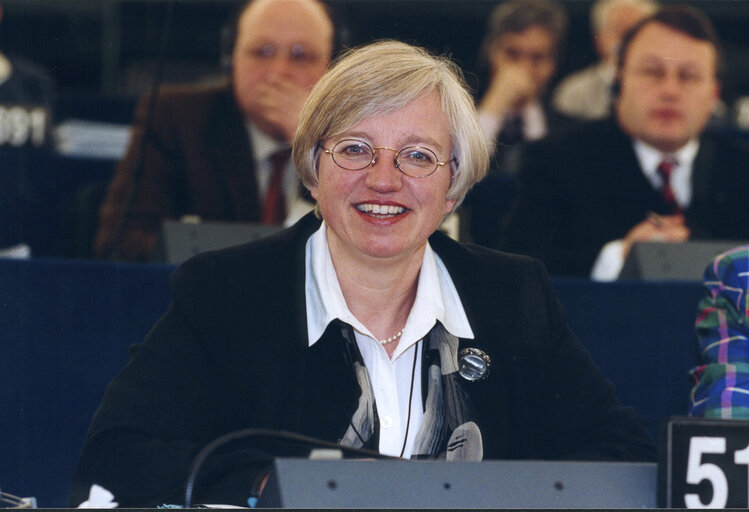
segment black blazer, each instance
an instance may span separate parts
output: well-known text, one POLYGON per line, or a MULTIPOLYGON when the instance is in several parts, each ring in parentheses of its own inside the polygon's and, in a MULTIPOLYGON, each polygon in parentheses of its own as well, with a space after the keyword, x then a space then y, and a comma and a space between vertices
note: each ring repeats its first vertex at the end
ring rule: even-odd
MULTIPOLYGON (((520 175, 517 194, 496 246, 504 250, 533 256, 542 260, 552 275, 587 276, 599 251, 606 242, 623 237, 634 226, 646 218, 648 212, 664 213, 668 210, 659 192, 653 189, 641 171, 630 138, 622 132, 612 119, 587 124, 568 134, 541 141, 528 147, 520 175)), ((685 216, 693 238, 730 239, 749 239, 749 211, 746 200, 749 189, 749 152, 744 148, 711 134, 703 134, 694 164, 692 177, 693 197, 685 216)))
MULTIPOLYGON (((304 246, 319 222, 310 214, 290 229, 258 242, 198 256, 181 266, 173 276, 174 302, 143 343, 132 347, 130 364, 112 381, 91 426, 75 476, 71 504, 81 503, 93 481, 112 491, 121 506, 149 506, 181 502, 187 468, 200 447, 224 433, 250 427, 292 431, 335 442, 345 433, 360 393, 340 339, 330 329, 312 348, 308 347, 304 290, 304 246)), ((449 269, 475 335, 475 340, 460 339, 460 348, 477 347, 492 357, 492 371, 484 381, 462 383, 477 413, 487 459, 591 459, 652 460, 653 445, 641 421, 615 398, 614 390, 567 327, 543 266, 531 259, 458 244, 438 232, 429 241, 449 269)), ((246 504, 250 483, 273 456, 285 453, 277 447, 238 444, 209 459, 196 489, 196 502, 246 504)))

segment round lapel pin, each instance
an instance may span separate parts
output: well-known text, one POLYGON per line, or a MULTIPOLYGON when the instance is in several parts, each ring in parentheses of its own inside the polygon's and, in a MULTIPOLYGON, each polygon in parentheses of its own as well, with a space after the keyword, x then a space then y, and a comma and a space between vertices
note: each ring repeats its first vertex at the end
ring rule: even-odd
POLYGON ((464 378, 469 381, 477 381, 485 379, 488 376, 491 365, 491 358, 484 352, 475 348, 466 348, 460 351, 458 359, 458 373, 464 378))

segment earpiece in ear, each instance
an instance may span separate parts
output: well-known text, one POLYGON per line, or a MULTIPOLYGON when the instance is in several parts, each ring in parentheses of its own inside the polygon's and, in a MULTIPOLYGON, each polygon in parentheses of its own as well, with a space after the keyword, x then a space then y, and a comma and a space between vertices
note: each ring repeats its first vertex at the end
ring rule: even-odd
POLYGON ((231 23, 228 23, 222 27, 220 33, 220 63, 221 69, 227 73, 231 71, 232 63, 232 57, 234 46, 236 39, 236 34, 235 29, 231 23))

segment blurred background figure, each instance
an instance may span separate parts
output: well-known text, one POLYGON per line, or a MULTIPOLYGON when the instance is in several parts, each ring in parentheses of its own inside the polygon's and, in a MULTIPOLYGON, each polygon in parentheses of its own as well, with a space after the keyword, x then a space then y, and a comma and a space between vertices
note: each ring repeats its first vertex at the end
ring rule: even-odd
POLYGON ((587 119, 599 119, 611 115, 612 89, 616 75, 616 63, 622 38, 626 32, 644 17, 653 13, 657 8, 657 3, 652 0, 597 0, 593 5, 590 12, 590 21, 594 46, 599 58, 598 62, 586 68, 571 74, 564 78, 554 90, 552 103, 557 110, 571 116, 587 119))
POLYGON ((749 181, 747 149, 706 128, 719 97, 724 66, 721 47, 711 21, 696 8, 668 5, 642 21, 623 40, 613 118, 589 122, 576 131, 539 142, 526 151, 515 205, 508 215, 499 248, 540 257, 553 275, 590 276, 602 280, 616 279, 631 246, 634 242, 657 241, 680 242, 692 239, 749 240, 749 210, 746 206, 749 181))
POLYGON ((572 120, 556 112, 547 102, 548 87, 557 69, 560 55, 564 48, 568 21, 564 7, 552 0, 515 0, 501 3, 491 13, 481 49, 483 62, 488 66, 489 82, 478 104, 480 120, 494 154, 489 176, 470 192, 462 212, 464 230, 468 230, 470 240, 486 246, 496 234, 514 189, 514 177, 518 168, 524 143, 540 139, 551 133, 558 133, 570 127, 572 120))
MULTIPOLYGON (((517 0, 502 3, 492 11, 482 49, 490 71, 489 84, 478 105, 482 127, 502 160, 508 161, 503 155, 519 142, 539 139, 556 129, 560 118, 548 105, 544 97, 550 82, 556 71, 561 50, 564 46, 567 27, 567 16, 562 6, 551 0, 517 0)), ((500 161, 499 173, 511 173, 513 169, 503 168, 500 161)))
POLYGON ((708 293, 699 303, 699 312, 696 322, 696 330, 699 340, 702 365, 691 370, 690 374, 695 381, 690 400, 690 415, 703 417, 732 419, 749 419, 749 244, 731 250, 717 257, 705 270, 704 285, 708 293))
MULTIPOLYGON (((23 59, 3 54, 0 49, 0 124, 0 147, 52 147, 51 129, 54 98, 54 83, 47 71, 35 64, 23 59)), ((3 8, 0 3, 0 23, 3 19, 3 8)))
MULTIPOLYGON (((328 67, 334 47, 334 26, 329 9, 317 0, 252 0, 238 14, 232 45, 230 80, 217 86, 186 86, 161 90, 151 114, 151 96, 145 96, 138 107, 130 148, 117 170, 100 211, 100 224, 94 245, 97 257, 147 261, 152 255, 162 221, 190 215, 206 220, 239 221, 281 225, 289 214, 296 218, 302 214, 293 210, 300 198, 300 186, 289 157, 289 143, 295 131, 300 110, 308 92, 328 67)), ((301 210, 308 211, 312 205, 308 203, 301 210)))
MULTIPOLYGON (((42 201, 32 179, 31 158, 30 151, 51 149, 54 145, 51 134, 54 93, 54 83, 49 74, 41 67, 26 60, 0 52, 0 257, 28 257, 31 253, 31 247, 45 231, 41 225, 45 220, 39 218, 37 211, 42 201)), ((0 23, 3 18, 3 8, 0 4, 0 23)))

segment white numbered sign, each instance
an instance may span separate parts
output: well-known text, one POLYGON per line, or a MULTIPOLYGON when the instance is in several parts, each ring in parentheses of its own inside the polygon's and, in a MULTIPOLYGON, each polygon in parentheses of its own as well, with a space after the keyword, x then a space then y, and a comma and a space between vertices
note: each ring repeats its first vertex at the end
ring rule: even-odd
POLYGON ((659 468, 659 506, 671 508, 708 508, 713 509, 749 507, 749 421, 682 418, 673 418, 668 421, 661 437, 659 468))

